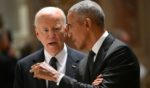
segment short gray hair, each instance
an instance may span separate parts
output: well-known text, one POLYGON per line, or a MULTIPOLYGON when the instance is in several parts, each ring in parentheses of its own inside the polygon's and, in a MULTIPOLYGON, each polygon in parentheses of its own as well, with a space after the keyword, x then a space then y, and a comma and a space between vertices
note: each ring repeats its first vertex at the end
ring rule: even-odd
POLYGON ((51 14, 56 11, 59 11, 61 14, 62 18, 61 18, 65 25, 66 23, 66 18, 65 14, 62 9, 61 9, 57 7, 45 7, 41 9, 36 13, 35 17, 34 26, 36 26, 38 17, 40 14, 45 13, 51 14))
POLYGON ((104 26, 105 15, 101 7, 99 6, 101 5, 99 5, 95 2, 89 0, 86 0, 82 1, 72 6, 69 10, 69 12, 73 12, 77 13, 78 16, 82 18, 81 19, 85 17, 88 17, 99 26, 103 28, 104 26))

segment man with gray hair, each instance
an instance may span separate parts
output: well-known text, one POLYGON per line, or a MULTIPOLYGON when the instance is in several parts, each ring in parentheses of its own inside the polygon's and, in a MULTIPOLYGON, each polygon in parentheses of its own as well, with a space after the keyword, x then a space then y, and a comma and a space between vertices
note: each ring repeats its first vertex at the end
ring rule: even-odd
POLYGON ((96 3, 92 1, 88 0, 84 0, 74 5, 69 9, 67 17, 67 27, 73 41, 78 49, 86 49, 90 51, 88 57, 88 58, 82 60, 79 66, 77 77, 77 80, 69 77, 65 75, 62 78, 60 76, 61 73, 60 73, 51 67, 44 65, 46 64, 34 65, 32 68, 32 70, 37 72, 37 74, 34 74, 35 77, 43 79, 47 79, 58 83, 59 87, 64 88, 66 87, 71 88, 140 88, 140 74, 139 65, 138 61, 136 57, 129 47, 124 43, 120 41, 114 37, 105 30, 105 24, 104 26, 105 17, 104 13, 101 7, 96 3), (92 82, 97 78, 99 74, 103 74, 103 79, 102 83, 101 83, 96 86, 92 85, 92 82), (60 78, 62 80, 59 82, 55 81, 60 78))
MULTIPOLYGON (((42 62, 52 66, 53 67, 59 72, 64 74, 70 77, 74 78, 75 74, 76 67, 80 61, 85 55, 82 53, 69 47, 64 43, 65 39, 65 35, 66 31, 65 32, 66 22, 66 18, 64 12, 60 9, 56 7, 45 7, 38 11, 35 17, 35 21, 34 24, 35 28, 35 32, 36 36, 43 46, 43 48, 29 55, 18 61, 16 69, 15 76, 14 88, 55 88, 57 87, 56 83, 55 83, 51 81, 38 79, 34 78, 33 74, 30 71, 32 65, 42 62)), ((60 80, 61 79, 56 80, 59 82, 60 80)))

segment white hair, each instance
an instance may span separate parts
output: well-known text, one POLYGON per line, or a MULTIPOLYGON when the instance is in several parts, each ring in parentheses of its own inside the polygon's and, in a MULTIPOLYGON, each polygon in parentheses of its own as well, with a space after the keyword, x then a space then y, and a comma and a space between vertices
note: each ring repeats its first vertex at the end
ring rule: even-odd
POLYGON ((63 11, 64 10, 59 9, 61 8, 55 7, 45 7, 41 9, 36 13, 34 22, 34 26, 38 25, 37 24, 37 20, 40 15, 44 13, 45 14, 55 14, 56 12, 60 12, 62 14, 59 14, 63 17, 62 18, 63 21, 65 25, 66 23, 66 17, 63 11))

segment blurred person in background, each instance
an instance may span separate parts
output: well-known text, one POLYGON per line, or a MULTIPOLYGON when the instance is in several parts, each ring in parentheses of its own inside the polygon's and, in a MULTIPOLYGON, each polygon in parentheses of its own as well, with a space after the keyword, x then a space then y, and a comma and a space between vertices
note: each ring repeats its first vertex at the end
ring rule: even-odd
POLYGON ((1 69, 0 74, 0 88, 13 88, 14 74, 14 72, 17 60, 15 56, 13 51, 12 50, 11 45, 10 34, 9 36, 8 31, 1 29, 0 32, 0 71, 1 69))

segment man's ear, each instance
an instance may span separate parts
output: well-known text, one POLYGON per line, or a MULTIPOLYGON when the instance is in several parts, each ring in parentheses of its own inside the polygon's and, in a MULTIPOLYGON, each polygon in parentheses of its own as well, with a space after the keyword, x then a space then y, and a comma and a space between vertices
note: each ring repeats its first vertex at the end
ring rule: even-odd
POLYGON ((65 27, 62 32, 63 32, 65 38, 67 35, 67 31, 66 27, 65 27))
POLYGON ((37 29, 35 29, 34 32, 38 40, 39 40, 39 31, 38 33, 37 29))
POLYGON ((66 24, 64 31, 64 35, 66 38, 70 38, 71 36, 71 32, 70 34, 68 27, 67 29, 67 25, 66 24))
POLYGON ((87 30, 89 31, 91 29, 92 23, 91 19, 90 18, 86 18, 84 22, 84 26, 85 25, 87 30))
POLYGON ((63 32, 64 31, 65 34, 67 32, 67 28, 65 24, 64 28, 63 32))
POLYGON ((67 33, 69 32, 69 29, 67 27, 67 23, 64 27, 64 32, 67 33))

